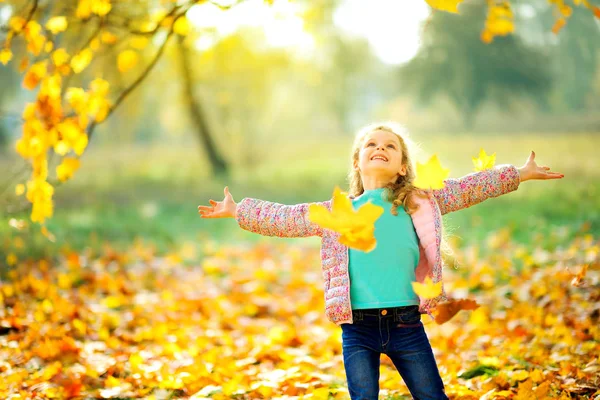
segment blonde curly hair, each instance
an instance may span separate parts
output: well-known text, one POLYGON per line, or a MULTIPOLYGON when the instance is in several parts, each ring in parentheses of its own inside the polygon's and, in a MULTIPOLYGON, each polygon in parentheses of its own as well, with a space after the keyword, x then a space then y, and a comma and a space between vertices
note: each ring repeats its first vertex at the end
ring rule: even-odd
POLYGON ((403 206, 408 214, 412 214, 418 209, 418 205, 414 201, 414 195, 427 196, 424 192, 412 185, 415 178, 415 168, 410 154, 412 149, 417 147, 409 138, 406 129, 394 122, 380 122, 368 125, 359 130, 356 136, 352 149, 350 173, 348 177, 349 183, 349 196, 356 197, 363 193, 364 189, 360 173, 354 166, 358 162, 360 150, 369 134, 379 130, 389 132, 397 136, 400 143, 402 154, 402 162, 406 167, 406 174, 398 176, 395 182, 391 182, 386 185, 388 200, 393 204, 391 211, 393 215, 397 215, 397 206, 403 206))

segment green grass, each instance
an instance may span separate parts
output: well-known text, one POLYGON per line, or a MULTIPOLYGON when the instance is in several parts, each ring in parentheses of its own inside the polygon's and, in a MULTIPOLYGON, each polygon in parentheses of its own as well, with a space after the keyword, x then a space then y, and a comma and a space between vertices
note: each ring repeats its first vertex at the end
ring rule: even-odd
MULTIPOLYGON (((5 261, 5 254, 15 252, 20 256, 51 256, 65 245, 79 251, 87 247, 100 249, 107 241, 116 249, 129 247, 136 238, 155 244, 160 253, 178 248, 183 241, 290 240, 286 239, 268 239, 240 230, 234 220, 211 220, 198 217, 196 206, 208 203, 208 198, 221 199, 224 185, 228 185, 236 201, 244 197, 255 197, 290 204, 328 199, 335 185, 346 188, 345 177, 349 159, 350 138, 337 138, 318 142, 272 143, 260 165, 236 167, 229 181, 214 180, 195 147, 105 148, 90 149, 74 179, 58 188, 55 197, 55 216, 47 222, 48 228, 56 237, 56 243, 51 243, 32 228, 19 232, 7 225, 10 218, 28 219, 28 212, 0 216, 0 236, 4 239, 0 254, 0 264, 5 261), (19 235, 26 245, 20 249, 14 247, 14 240, 19 235)), ((439 154, 442 164, 450 169, 454 178, 472 171, 471 157, 476 155, 481 147, 497 154, 496 165, 507 163, 522 166, 532 148, 537 152, 537 162, 567 175, 563 180, 523 182, 518 191, 444 217, 445 226, 452 235, 460 237, 462 244, 483 243, 492 232, 508 227, 516 241, 526 244, 561 227, 574 236, 584 225, 593 236, 600 237, 600 158, 595 155, 598 134, 574 134, 561 136, 531 135, 494 137, 450 136, 439 135, 421 138, 421 146, 429 152, 417 152, 417 160, 423 161, 434 153, 439 154)))

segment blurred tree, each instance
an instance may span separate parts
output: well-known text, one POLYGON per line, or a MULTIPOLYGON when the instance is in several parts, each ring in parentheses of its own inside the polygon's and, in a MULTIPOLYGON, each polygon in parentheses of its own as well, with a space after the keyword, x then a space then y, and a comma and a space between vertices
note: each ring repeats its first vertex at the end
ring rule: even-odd
POLYGON ((178 37, 178 48, 180 56, 181 75, 182 75, 185 100, 184 104, 186 105, 192 118, 199 141, 207 155, 216 174, 227 176, 228 172, 228 165, 221 155, 215 144, 213 137, 214 135, 211 131, 205 112, 200 100, 194 92, 194 81, 192 75, 191 51, 185 43, 183 37, 178 37))
POLYGON ((485 8, 477 4, 464 4, 461 8, 461 15, 434 12, 424 26, 422 46, 416 56, 400 69, 400 77, 405 88, 416 93, 421 103, 427 104, 438 95, 447 95, 461 112, 466 127, 471 128, 481 105, 486 101, 493 101, 505 107, 510 97, 515 94, 529 96, 541 105, 546 105, 546 97, 551 84, 551 73, 548 62, 548 56, 536 48, 525 44, 518 36, 500 36, 488 45, 480 39, 479 33, 483 28, 485 17, 485 8))

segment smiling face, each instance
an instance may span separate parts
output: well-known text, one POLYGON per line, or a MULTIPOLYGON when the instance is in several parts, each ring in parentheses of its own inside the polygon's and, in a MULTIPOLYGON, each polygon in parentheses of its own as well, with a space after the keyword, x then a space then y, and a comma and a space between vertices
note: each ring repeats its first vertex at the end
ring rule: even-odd
POLYGON ((403 153, 399 137, 395 134, 384 130, 376 130, 367 134, 358 150, 358 159, 354 159, 354 168, 359 170, 363 182, 367 180, 382 182, 387 182, 394 181, 398 175, 406 175, 407 168, 403 161, 403 153))

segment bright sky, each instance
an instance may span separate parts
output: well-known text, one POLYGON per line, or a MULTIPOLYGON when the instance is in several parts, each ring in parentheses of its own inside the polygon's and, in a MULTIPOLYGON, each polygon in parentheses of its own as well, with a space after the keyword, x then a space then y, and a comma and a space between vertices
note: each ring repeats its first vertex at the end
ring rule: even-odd
POLYGON ((424 0, 345 0, 338 8, 334 15, 334 23, 345 31, 352 34, 365 37, 371 45, 376 55, 384 62, 390 64, 399 64, 407 61, 415 56, 420 45, 420 38, 421 24, 429 15, 430 9, 424 0))
MULTIPOLYGON (((366 37, 376 54, 384 63, 397 64, 410 60, 417 52, 420 41, 420 25, 429 15, 429 8, 424 0, 344 0, 334 14, 334 23, 349 35, 366 37)), ((266 6, 262 0, 248 0, 225 12, 208 2, 193 7, 188 13, 188 17, 195 26, 207 28, 214 28, 221 37, 231 34, 240 26, 262 26, 265 30, 268 44, 275 47, 295 47, 298 52, 310 55, 314 50, 314 41, 311 35, 304 30, 300 5, 286 0, 276 0, 272 6, 266 6)), ((216 38, 204 34, 196 44, 199 49, 205 49, 212 46, 216 38)))

